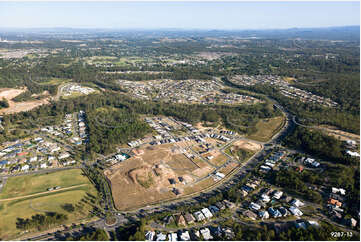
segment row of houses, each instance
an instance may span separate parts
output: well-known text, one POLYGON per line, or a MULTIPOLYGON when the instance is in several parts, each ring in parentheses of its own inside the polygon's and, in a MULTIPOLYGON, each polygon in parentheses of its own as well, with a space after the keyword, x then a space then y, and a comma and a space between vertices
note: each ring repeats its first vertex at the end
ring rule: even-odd
POLYGON ((260 101, 254 97, 231 93, 224 93, 221 91, 225 86, 219 81, 215 79, 207 80, 175 80, 163 79, 161 80, 156 80, 144 82, 134 82, 123 80, 119 80, 119 84, 130 93, 133 97, 148 100, 160 100, 168 102, 181 103, 197 103, 204 104, 223 103, 227 104, 246 103, 254 103, 260 101))
POLYGON ((121 162, 125 160, 130 158, 130 155, 129 155, 125 153, 119 153, 115 155, 109 159, 106 160, 107 163, 111 163, 113 165, 119 162, 121 162))
POLYGON ((234 239, 235 235, 232 229, 228 227, 223 227, 217 226, 219 227, 205 227, 200 229, 184 230, 180 230, 176 232, 165 233, 160 231, 159 232, 151 231, 146 231, 145 234, 146 241, 191 241, 204 240, 208 241, 209 240, 213 240, 215 237, 220 238, 224 238, 228 240, 234 239))
POLYGON ((299 217, 303 215, 303 213, 300 209, 299 207, 305 205, 301 201, 297 199, 293 199, 290 203, 292 205, 288 207, 288 208, 284 206, 276 207, 271 206, 267 208, 267 204, 270 199, 265 197, 266 196, 261 196, 261 199, 257 202, 251 202, 249 205, 249 210, 244 211, 243 215, 250 218, 254 220, 258 218, 262 219, 262 220, 271 218, 277 218, 286 217, 290 215, 293 215, 299 217))
POLYGON ((335 107, 339 104, 329 98, 325 98, 314 94, 310 92, 295 87, 291 85, 281 77, 272 75, 258 75, 254 76, 242 75, 237 75, 232 78, 232 82, 239 85, 248 86, 252 86, 258 84, 269 84, 277 87, 280 91, 280 93, 287 97, 292 98, 297 98, 304 102, 310 103, 314 103, 331 107, 335 107))
POLYGON ((22 141, 16 141, 16 143, 8 146, 3 149, 0 153, 0 156, 4 159, 0 161, 0 167, 4 173, 25 172, 31 170, 44 169, 56 166, 55 157, 61 149, 54 143, 45 140, 41 137, 35 137, 35 138, 22 141))
POLYGON ((285 151, 279 151, 275 153, 267 159, 265 161, 260 167, 260 171, 263 172, 268 172, 272 170, 277 164, 281 159, 285 157, 286 153, 285 151))

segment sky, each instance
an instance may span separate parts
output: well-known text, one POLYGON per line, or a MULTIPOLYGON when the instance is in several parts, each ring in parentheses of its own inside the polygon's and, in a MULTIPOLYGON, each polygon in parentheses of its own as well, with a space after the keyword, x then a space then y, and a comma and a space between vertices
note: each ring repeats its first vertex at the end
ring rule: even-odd
POLYGON ((360 24, 360 5, 359 1, 353 2, 259 2, 150 2, 33 2, 6 2, 0 1, 0 27, 23 28, 48 28, 57 27, 90 28, 145 29, 177 28, 184 29, 277 29, 289 28, 343 26, 360 24))

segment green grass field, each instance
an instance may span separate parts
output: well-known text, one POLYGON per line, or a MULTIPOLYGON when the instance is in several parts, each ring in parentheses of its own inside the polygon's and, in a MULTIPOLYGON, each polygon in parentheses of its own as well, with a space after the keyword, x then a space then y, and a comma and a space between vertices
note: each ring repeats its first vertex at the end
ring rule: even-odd
POLYGON ((82 175, 82 171, 79 169, 70 169, 72 170, 67 170, 49 173, 37 174, 29 175, 14 177, 10 177, 7 181, 5 186, 3 190, 0 194, 0 199, 10 198, 27 195, 33 194, 41 192, 46 192, 48 187, 60 186, 63 188, 72 186, 77 185, 90 183, 89 182, 88 178, 82 175))
POLYGON ((56 85, 72 81, 72 79, 58 78, 52 78, 47 81, 45 82, 40 82, 37 84, 44 85, 56 85))
POLYGON ((256 125, 257 131, 251 135, 247 136, 250 139, 256 140, 258 141, 265 142, 267 141, 281 129, 284 124, 285 120, 286 119, 283 116, 272 118, 268 120, 262 120, 258 121, 256 125))
POLYGON ((21 193, 15 193, 20 195, 32 194, 49 186, 55 186, 52 184, 57 184, 63 187, 67 187, 79 184, 87 184, 84 186, 78 187, 68 190, 55 192, 47 194, 43 194, 28 198, 22 198, 4 202, 0 202, 0 240, 6 240, 13 239, 21 235, 22 231, 16 229, 16 220, 18 217, 23 218, 29 218, 36 214, 43 214, 46 212, 56 212, 64 214, 68 216, 67 224, 72 223, 88 217, 89 216, 89 212, 92 208, 92 202, 89 194, 96 197, 97 192, 94 187, 86 177, 81 174, 81 170, 75 169, 34 176, 32 175, 20 177, 14 177, 18 179, 12 180, 8 179, 7 183, 5 186, 8 195, 15 195, 9 191, 9 188, 16 188, 16 184, 20 185, 27 184, 28 191, 21 191, 21 193), (61 207, 66 203, 71 203, 76 207, 74 212, 68 212, 61 207), (51 185, 45 182, 52 182, 51 185))

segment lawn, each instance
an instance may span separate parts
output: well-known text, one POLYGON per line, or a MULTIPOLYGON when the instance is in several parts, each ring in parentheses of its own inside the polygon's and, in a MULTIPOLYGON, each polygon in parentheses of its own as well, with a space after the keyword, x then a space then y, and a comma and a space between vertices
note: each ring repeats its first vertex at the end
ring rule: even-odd
POLYGON ((273 134, 274 135, 281 129, 285 122, 285 118, 282 116, 279 117, 271 118, 267 120, 261 120, 257 122, 256 127, 257 131, 254 133, 248 136, 249 139, 253 139, 258 141, 265 142, 272 138, 273 134))
POLYGON ((25 199, 21 199, 0 203, 0 239, 5 240, 13 239, 19 236, 23 232, 16 228, 16 222, 17 218, 29 218, 36 214, 43 214, 46 212, 58 212, 67 215, 68 219, 65 223, 69 224, 88 217, 89 212, 92 208, 91 202, 86 193, 96 196, 96 189, 89 183, 88 185, 76 188, 72 190, 62 191, 38 196, 25 199), (66 211, 61 207, 66 203, 75 205, 75 211, 71 212, 66 211), (81 202, 82 199, 86 200, 88 202, 81 202))
POLYGON ((82 175, 82 171, 79 169, 72 169, 70 170, 66 170, 55 172, 48 173, 27 175, 15 177, 11 177, 8 179, 4 188, 0 195, 0 199, 11 198, 43 192, 47 192, 47 188, 59 186, 63 188, 72 186, 77 185, 90 183, 87 177, 82 175))
POLYGON ((235 158, 241 162, 247 161, 250 157, 255 154, 255 152, 251 150, 247 149, 242 149, 238 147, 231 146, 226 149, 225 152, 226 153, 231 156, 235 158), (234 149, 231 149, 232 148, 234 149))
POLYGON ((40 82, 37 84, 44 85, 56 85, 72 81, 72 79, 58 78, 52 78, 47 81, 45 82, 40 82))

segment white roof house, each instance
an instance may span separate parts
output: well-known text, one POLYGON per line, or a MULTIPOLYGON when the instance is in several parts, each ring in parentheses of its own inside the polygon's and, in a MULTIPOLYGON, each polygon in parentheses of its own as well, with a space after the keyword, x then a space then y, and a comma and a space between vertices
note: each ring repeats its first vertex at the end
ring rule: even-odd
POLYGON ((194 217, 195 217, 197 221, 201 221, 205 219, 205 218, 202 212, 200 211, 198 211, 194 213, 194 217))
POLYGON ((261 207, 259 204, 252 202, 251 203, 249 206, 249 208, 256 210, 259 210, 261 207))
POLYGON ((200 233, 201 233, 204 239, 205 240, 209 240, 213 239, 213 237, 210 233, 210 230, 207 228, 203 228, 205 229, 200 229, 200 233))
POLYGON ((35 157, 32 157, 28 160, 31 162, 36 162, 38 158, 36 157, 38 156, 33 156, 35 157))
POLYGON ((261 196, 261 200, 264 202, 266 202, 266 203, 270 201, 270 197, 266 194, 262 194, 261 196))
POLYGON ((203 214, 204 214, 206 218, 210 218, 214 216, 213 215, 208 208, 204 208, 201 210, 203 214))
POLYGON ((21 169, 22 171, 26 171, 29 170, 30 166, 26 164, 27 165, 24 165, 21 169))
POLYGON ((346 194, 346 190, 345 189, 332 187, 332 193, 340 193, 341 195, 345 195, 346 194))
POLYGON ((63 153, 59 155, 59 159, 64 159, 70 157, 70 154, 68 153, 63 153))
POLYGON ((180 237, 182 241, 189 241, 190 240, 190 236, 188 231, 186 231, 182 233, 180 237))
POLYGON ((261 165, 260 168, 261 169, 268 172, 269 171, 271 170, 271 167, 263 165, 261 165))
POLYGON ((275 165, 274 163, 269 162, 265 162, 265 166, 266 165, 273 168, 275 165))
POLYGON ((220 172, 216 172, 216 174, 214 174, 220 178, 224 178, 226 176, 224 174, 220 172))
POLYGON ((166 239, 166 234, 164 234, 160 232, 159 232, 156 237, 156 241, 165 241, 166 239))
POLYGON ((291 206, 289 209, 292 214, 296 216, 302 216, 303 215, 302 211, 297 208, 298 207, 291 206))
POLYGON ((258 214, 260 218, 264 219, 268 219, 269 217, 269 213, 268 212, 263 210, 264 211, 259 211, 259 213, 258 214))
POLYGON ((304 206, 304 203, 297 199, 293 199, 291 202, 292 205, 298 207, 304 206))
POLYGON ((347 149, 346 153, 351 156, 360 157, 360 154, 357 152, 355 152, 348 150, 347 149))
POLYGON ((278 199, 280 199, 282 197, 283 193, 282 191, 276 191, 273 196, 273 198, 278 199))
POLYGON ((122 161, 126 160, 127 158, 127 157, 121 154, 119 154, 115 156, 116 159, 122 161))

